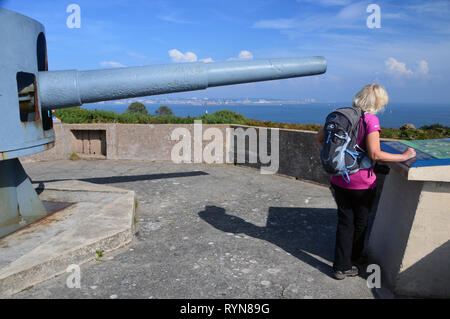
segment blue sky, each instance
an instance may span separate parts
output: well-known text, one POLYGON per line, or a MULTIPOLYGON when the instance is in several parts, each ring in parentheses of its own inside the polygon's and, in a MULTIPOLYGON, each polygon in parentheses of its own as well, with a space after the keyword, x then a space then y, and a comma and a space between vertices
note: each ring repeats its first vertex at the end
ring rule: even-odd
POLYGON ((45 24, 50 70, 69 69, 75 68, 81 70, 123 66, 161 64, 188 61, 225 61, 229 59, 255 59, 317 55, 325 56, 329 64, 326 75, 216 88, 196 92, 180 93, 173 96, 292 98, 314 98, 320 101, 348 102, 363 85, 376 81, 386 87, 392 102, 450 103, 450 0, 420 1, 285 0, 192 0, 188 1, 114 0, 74 0, 70 1, 50 0, 0 0, 2 6, 33 18, 45 24), (68 29, 66 8, 73 2, 81 7, 81 28, 68 29), (381 7, 381 28, 367 28, 366 21, 370 14, 365 10, 371 2, 381 7))

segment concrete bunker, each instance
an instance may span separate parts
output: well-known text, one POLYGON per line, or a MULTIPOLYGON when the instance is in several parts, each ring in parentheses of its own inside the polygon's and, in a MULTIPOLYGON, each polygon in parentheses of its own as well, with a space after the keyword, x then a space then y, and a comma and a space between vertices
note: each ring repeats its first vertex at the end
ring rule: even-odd
POLYGON ((98 159, 102 158, 106 159, 107 153, 106 130, 92 129, 86 130, 71 130, 72 136, 71 150, 75 153, 82 157, 92 157, 98 159))

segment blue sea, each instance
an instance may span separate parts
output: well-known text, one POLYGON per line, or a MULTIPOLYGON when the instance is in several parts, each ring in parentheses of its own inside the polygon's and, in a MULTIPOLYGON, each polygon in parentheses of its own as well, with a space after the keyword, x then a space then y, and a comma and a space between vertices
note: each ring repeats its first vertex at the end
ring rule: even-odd
MULTIPOLYGON (((264 121, 268 121, 289 123, 310 124, 312 123, 323 124, 325 116, 336 108, 347 106, 346 104, 332 103, 307 103, 309 104, 255 105, 213 105, 163 104, 170 107, 177 116, 200 116, 206 113, 204 112, 213 113, 220 110, 230 110, 241 114, 248 118, 264 121)), ((379 118, 382 127, 398 128, 404 124, 410 123, 418 127, 438 123, 446 126, 450 126, 450 104, 423 104, 401 103, 390 103, 385 107, 383 111, 377 114, 379 118)), ((82 105, 87 109, 102 109, 121 113, 125 111, 128 105, 124 104, 93 104, 82 105)), ((146 109, 152 114, 161 105, 157 104, 148 104, 146 109)))

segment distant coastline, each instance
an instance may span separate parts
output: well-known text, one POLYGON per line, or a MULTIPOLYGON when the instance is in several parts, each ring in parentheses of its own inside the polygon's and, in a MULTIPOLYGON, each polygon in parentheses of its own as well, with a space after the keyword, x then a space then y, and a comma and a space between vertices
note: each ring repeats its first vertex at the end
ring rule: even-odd
MULTIPOLYGON (((142 104, 133 103, 127 112, 120 113, 112 111, 102 110, 90 110, 79 107, 59 109, 54 112, 54 117, 60 119, 62 123, 75 124, 113 123, 128 124, 194 124, 196 120, 200 120, 204 124, 229 124, 287 129, 314 131, 320 130, 323 126, 319 124, 309 124, 287 123, 271 121, 263 121, 245 117, 244 115, 228 110, 220 110, 213 113, 206 113, 196 117, 188 116, 183 117, 174 115, 172 110, 166 106, 158 108, 157 115, 148 114, 148 112, 142 104), (165 115, 161 115, 163 110, 165 115)), ((381 137, 388 138, 411 140, 436 139, 450 138, 450 126, 445 126, 437 123, 432 125, 427 125, 417 128, 411 125, 405 125, 401 129, 381 127, 381 137)))
MULTIPOLYGON (((331 102, 314 102, 287 100, 278 100, 250 99, 245 103, 246 99, 221 99, 207 100, 191 99, 187 100, 165 99, 159 99, 144 103, 151 114, 161 105, 166 105, 170 107, 176 116, 200 116, 206 113, 212 113, 222 110, 229 110, 243 115, 248 118, 264 121, 270 121, 284 123, 311 124, 321 124, 329 112, 338 107, 350 106, 350 102, 345 103, 331 102)), ((389 103, 381 113, 377 114, 383 127, 392 128, 397 128, 409 122, 417 127, 439 123, 445 126, 450 126, 450 104, 393 103, 389 103)), ((117 101, 121 103, 110 103, 106 102, 83 105, 83 108, 113 111, 119 113, 124 112, 129 104, 124 101, 117 101)))

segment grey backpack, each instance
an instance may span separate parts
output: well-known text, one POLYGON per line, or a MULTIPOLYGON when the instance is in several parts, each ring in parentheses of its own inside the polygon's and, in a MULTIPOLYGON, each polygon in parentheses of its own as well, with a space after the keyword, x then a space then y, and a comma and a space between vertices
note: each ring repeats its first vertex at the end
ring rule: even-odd
POLYGON ((350 107, 336 109, 327 116, 324 128, 325 136, 325 141, 322 146, 320 154, 322 165, 325 171, 333 175, 341 176, 348 184, 350 181, 350 175, 362 169, 373 167, 374 162, 368 157, 366 152, 361 147, 357 145, 360 119, 362 118, 362 122, 366 131, 366 124, 364 120, 365 112, 358 108, 350 107))

